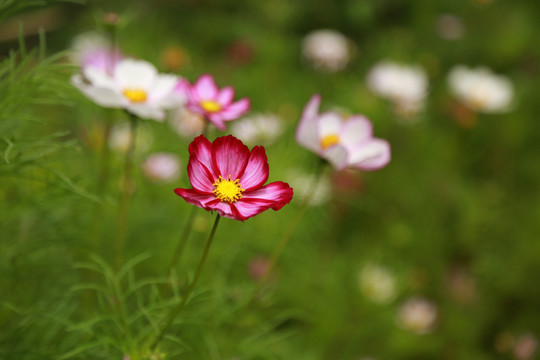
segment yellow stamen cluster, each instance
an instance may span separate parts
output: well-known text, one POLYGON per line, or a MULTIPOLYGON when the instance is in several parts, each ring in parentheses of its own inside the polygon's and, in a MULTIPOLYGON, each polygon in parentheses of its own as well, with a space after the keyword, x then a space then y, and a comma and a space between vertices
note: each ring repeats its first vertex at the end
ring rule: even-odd
POLYGON ((216 197, 221 200, 229 203, 233 203, 242 198, 242 192, 246 191, 242 188, 238 178, 232 182, 230 174, 227 179, 223 179, 221 175, 213 184, 214 188, 213 193, 216 197))
POLYGON ((321 139, 320 144, 322 149, 325 150, 339 143, 339 139, 338 135, 332 134, 330 134, 321 139))
POLYGON ((133 103, 138 103, 145 102, 147 99, 147 94, 145 90, 139 89, 132 89, 128 88, 123 91, 124 96, 125 96, 133 103))
POLYGON ((200 106, 206 111, 212 113, 217 112, 221 110, 221 105, 217 102, 209 100, 204 100, 200 102, 200 106))

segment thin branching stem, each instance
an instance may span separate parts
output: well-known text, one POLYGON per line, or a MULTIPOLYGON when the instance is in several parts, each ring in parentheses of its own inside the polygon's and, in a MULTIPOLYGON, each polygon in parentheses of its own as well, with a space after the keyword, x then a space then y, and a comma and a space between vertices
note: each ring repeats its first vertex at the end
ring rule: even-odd
MULTIPOLYGON (((184 228, 184 230, 178 242, 170 264, 168 273, 170 274, 173 269, 179 262, 192 231, 194 219, 197 211, 197 207, 193 207, 187 222, 184 228)), ((209 120, 205 120, 205 125, 204 125, 202 134, 206 137, 209 130, 209 120)))
POLYGON ((193 206, 183 232, 178 242, 170 264, 169 269, 169 274, 180 260, 192 230, 195 217, 197 211, 197 207, 193 206))
POLYGON ((162 329, 152 344, 150 349, 154 350, 156 349, 166 332, 172 324, 176 317, 184 307, 188 300, 190 295, 193 291, 202 273, 202 271, 206 263, 210 248, 212 243, 221 217, 217 214, 211 231, 207 240, 203 254, 197 269, 193 280, 187 289, 183 296, 182 300, 177 307, 173 309, 167 319, 167 321, 162 329))
POLYGON ((313 194, 317 191, 318 185, 321 183, 325 168, 326 162, 320 162, 318 164, 315 175, 314 175, 306 193, 306 195, 299 207, 299 209, 296 215, 286 228, 280 240, 275 247, 271 256, 268 267, 258 286, 255 291, 251 302, 256 298, 267 281, 282 253, 288 243, 304 214, 308 206, 313 194))
POLYGON ((122 183, 122 191, 118 213, 118 221, 116 243, 116 267, 119 268, 122 262, 126 236, 127 226, 127 214, 129 205, 134 188, 133 177, 132 179, 133 159, 134 155, 137 131, 138 119, 136 115, 130 114, 130 140, 128 149, 126 153, 122 183))

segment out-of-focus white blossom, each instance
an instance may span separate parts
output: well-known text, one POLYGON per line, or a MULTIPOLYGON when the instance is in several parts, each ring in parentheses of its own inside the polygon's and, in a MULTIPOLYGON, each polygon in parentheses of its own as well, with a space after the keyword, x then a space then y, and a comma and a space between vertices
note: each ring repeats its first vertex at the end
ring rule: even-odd
POLYGON ((158 182, 171 182, 177 179, 180 175, 180 160, 176 155, 169 153, 156 153, 149 156, 143 164, 142 166, 143 172, 148 179, 158 182))
POLYGON ((204 118, 200 115, 192 112, 184 107, 179 108, 175 109, 170 112, 170 123, 174 130, 181 136, 187 138, 192 138, 197 136, 203 133, 205 128, 206 122, 204 118))
POLYGON ((181 80, 177 75, 167 74, 159 74, 154 66, 146 61, 129 59, 123 59, 117 63, 111 71, 91 65, 82 67, 80 74, 76 74, 71 78, 72 84, 96 104, 108 108, 122 108, 142 118, 162 121, 165 117, 165 111, 184 105, 185 95, 175 89, 181 80))
POLYGON ((267 145, 274 141, 282 134, 283 130, 282 120, 277 115, 260 113, 262 114, 253 114, 231 124, 231 132, 245 143, 252 145, 260 144, 267 145))
POLYGON ((83 33, 78 35, 73 39, 72 46, 73 51, 70 57, 72 62, 82 67, 93 67, 102 71, 111 73, 116 65, 123 57, 119 50, 113 48, 113 46, 107 38, 100 33, 92 31, 92 32, 83 33))
POLYGON ((343 69, 349 63, 350 55, 348 40, 344 35, 334 30, 323 29, 325 30, 317 30, 310 33, 303 40, 302 48, 303 56, 317 69, 333 72, 343 69))
POLYGON ((411 115, 416 113, 422 109, 424 105, 424 100, 427 94, 428 81, 426 73, 420 66, 407 66, 386 60, 378 63, 372 67, 367 76, 367 84, 371 91, 393 102, 396 112, 401 115, 411 115))
POLYGON ((446 40, 457 40, 461 38, 465 32, 465 28, 462 20, 458 17, 454 15, 447 14, 443 14, 437 17, 436 24, 436 30, 438 35, 442 38, 446 40))
MULTIPOLYGON (((114 151, 121 153, 125 153, 129 148, 131 138, 131 134, 130 127, 128 123, 121 123, 112 127, 109 137, 108 142, 109 147, 114 151)), ((139 127, 137 131, 135 149, 135 151, 140 152, 144 152, 148 150, 153 141, 153 136, 147 129, 143 127, 139 127)))
POLYGON ((418 334, 425 334, 431 332, 435 325, 438 315, 438 311, 435 304, 423 298, 411 298, 400 306, 398 313, 397 320, 400 326, 418 334))
POLYGON ((394 277, 390 271, 386 268, 375 264, 366 264, 362 269, 359 275, 359 282, 362 293, 369 299, 377 303, 389 303, 396 297, 396 282, 394 277))
POLYGON ((470 68, 460 65, 453 68, 448 75, 448 83, 451 91, 456 97, 468 107, 477 111, 489 113, 497 113, 504 112, 508 110, 513 99, 514 91, 511 81, 506 77, 495 74, 486 67, 470 68))
POLYGON ((317 206, 325 203, 329 201, 331 197, 331 184, 327 177, 321 177, 317 180, 315 179, 315 175, 305 173, 297 169, 293 169, 288 172, 286 176, 287 181, 295 190, 295 197, 303 201, 307 198, 309 198, 308 205, 313 206, 317 206), (314 193, 308 193, 308 192, 316 186, 314 193), (313 181, 318 181, 318 184, 314 185, 313 181))

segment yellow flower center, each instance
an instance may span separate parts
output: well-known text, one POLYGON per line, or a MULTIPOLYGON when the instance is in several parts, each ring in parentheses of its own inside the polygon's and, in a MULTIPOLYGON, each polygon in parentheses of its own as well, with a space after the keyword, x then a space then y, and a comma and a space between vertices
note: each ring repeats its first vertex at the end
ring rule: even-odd
POLYGON ((145 90, 139 89, 132 89, 128 88, 123 91, 123 94, 133 103, 138 103, 145 102, 147 99, 147 94, 145 90))
POLYGON ((200 106, 206 111, 211 113, 220 111, 221 109, 221 105, 218 103, 214 101, 208 100, 204 100, 200 102, 200 106))
POLYGON ((332 134, 330 134, 321 139, 320 144, 323 150, 327 150, 326 149, 335 145, 339 143, 339 139, 338 135, 332 134))
POLYGON ((213 184, 214 188, 213 194, 219 199, 226 202, 233 203, 242 198, 242 192, 246 191, 242 188, 238 178, 232 182, 231 177, 229 174, 228 179, 224 179, 220 176, 213 184))

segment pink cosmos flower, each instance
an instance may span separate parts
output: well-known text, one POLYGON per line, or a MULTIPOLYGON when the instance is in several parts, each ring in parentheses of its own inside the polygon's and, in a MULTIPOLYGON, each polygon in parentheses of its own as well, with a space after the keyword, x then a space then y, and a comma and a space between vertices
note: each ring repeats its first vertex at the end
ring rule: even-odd
POLYGON ((225 122, 237 119, 249 111, 250 105, 249 99, 243 98, 233 103, 234 95, 234 88, 227 86, 220 90, 217 86, 212 76, 208 74, 203 75, 192 85, 186 82, 179 83, 177 90, 181 93, 185 93, 187 100, 187 108, 192 111, 203 116, 221 130, 225 130, 226 127, 225 122))
POLYGON ((296 134, 297 142, 330 162, 336 169, 341 170, 348 167, 369 171, 380 169, 389 163, 391 157, 390 146, 387 141, 372 137, 372 124, 366 117, 359 115, 352 115, 347 119, 335 112, 318 113, 321 100, 320 95, 314 95, 304 109, 296 134))
POLYGON ((194 189, 175 189, 175 193, 183 198, 189 203, 203 208, 208 211, 217 211, 221 216, 243 221, 268 209, 278 210, 291 201, 293 194, 293 189, 286 183, 279 181, 264 185, 268 178, 269 170, 267 158, 264 147, 256 145, 251 151, 241 141, 231 135, 219 137, 211 143, 202 135, 194 139, 189 146, 189 152, 190 156, 187 169, 189 179, 194 189))

